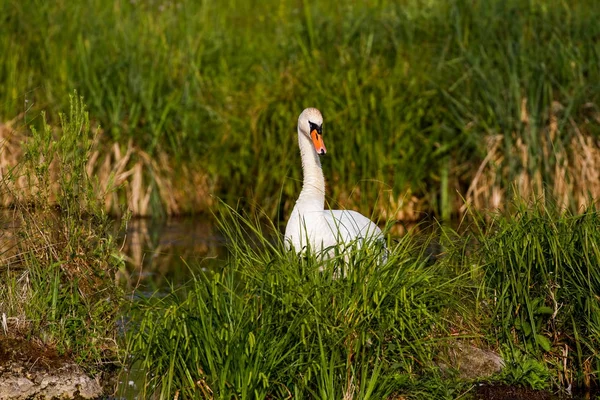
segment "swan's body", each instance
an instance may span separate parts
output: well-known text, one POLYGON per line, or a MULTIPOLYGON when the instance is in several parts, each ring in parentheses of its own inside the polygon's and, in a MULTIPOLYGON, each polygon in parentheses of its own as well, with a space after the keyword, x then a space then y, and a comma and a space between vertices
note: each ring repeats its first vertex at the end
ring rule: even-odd
POLYGON ((326 150, 321 136, 323 119, 321 113, 316 108, 307 108, 300 115, 298 121, 298 141, 301 155, 303 172, 303 184, 301 192, 290 217, 286 228, 285 237, 286 243, 300 253, 309 248, 313 251, 318 252, 340 245, 356 244, 364 241, 383 240, 383 235, 378 226, 369 219, 357 212, 349 210, 325 210, 325 181, 319 157, 320 154, 325 154, 326 150))

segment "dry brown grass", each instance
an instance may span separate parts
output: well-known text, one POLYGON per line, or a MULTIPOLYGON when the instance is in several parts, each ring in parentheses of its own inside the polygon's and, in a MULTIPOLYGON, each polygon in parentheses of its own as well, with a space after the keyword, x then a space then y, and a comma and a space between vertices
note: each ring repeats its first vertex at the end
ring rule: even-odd
MULTIPOLYGON (((570 141, 559 146, 561 135, 557 117, 563 110, 563 106, 555 102, 550 110, 547 125, 539 131, 539 149, 535 149, 515 132, 511 133, 510 148, 506 148, 505 134, 491 134, 485 139, 487 154, 475 171, 466 193, 458 191, 453 204, 454 211, 463 214, 469 207, 480 210, 504 210, 510 201, 510 188, 524 199, 539 200, 545 197, 554 198, 560 207, 581 210, 600 197, 600 147, 597 141, 572 119, 562 129, 570 132, 570 141), (508 159, 516 160, 520 167, 516 172, 509 170, 508 159), (535 154, 539 159, 532 160, 531 154, 535 154)), ((153 156, 135 146, 131 140, 125 144, 104 142, 102 130, 98 130, 86 169, 88 176, 94 177, 98 195, 103 200, 105 211, 117 215, 127 211, 134 216, 147 217, 159 211, 167 215, 178 215, 209 210, 214 204, 215 181, 199 168, 186 165, 174 168, 175 163, 168 154, 160 150, 153 156)), ((33 175, 19 170, 23 144, 28 138, 23 132, 14 128, 16 119, 0 125, 0 206, 6 208, 14 205, 16 200, 23 202, 34 202, 38 184, 25 178, 33 175)), ((374 211, 376 216, 384 220, 418 221, 432 206, 427 198, 415 195, 410 188, 394 188, 399 190, 380 188, 374 211)), ((341 207, 356 208, 364 204, 359 188, 349 193, 341 193, 336 200, 341 207)), ((527 107, 527 100, 523 99, 521 106, 521 121, 525 129, 529 128, 530 118, 527 107)), ((451 181, 459 187, 458 178, 451 175, 451 181)), ((52 170, 49 176, 57 178, 59 171, 52 170)), ((600 116, 593 117, 600 122, 600 116)))
POLYGON ((23 155, 21 144, 25 139, 21 133, 13 129, 13 121, 10 121, 5 124, 0 124, 0 177, 2 184, 11 185, 12 190, 9 191, 5 190, 0 191, 0 204, 5 208, 14 204, 16 194, 21 192, 23 188, 27 187, 27 179, 25 175, 17 173, 15 169, 23 155))
MULTIPOLYGON (((487 155, 481 163, 473 178, 465 197, 467 203, 460 208, 463 213, 469 206, 479 210, 505 210, 510 201, 507 188, 512 187, 519 196, 529 201, 534 202, 550 198, 562 209, 571 208, 577 210, 583 210, 594 203, 597 208, 600 197, 600 144, 591 136, 583 132, 573 119, 569 118, 568 123, 563 129, 571 131, 570 140, 561 147, 557 139, 561 137, 556 117, 564 108, 556 101, 552 106, 547 126, 539 132, 539 149, 531 149, 532 144, 525 143, 521 136, 513 132, 511 140, 512 146, 508 150, 504 146, 504 136, 500 134, 491 135, 486 138, 487 155), (507 154, 517 159, 520 167, 517 173, 510 177, 507 154), (531 159, 531 154, 538 154, 542 158, 535 164, 531 159)), ((521 121, 526 128, 529 123, 529 115, 527 111, 527 100, 523 99, 521 106, 521 121)))
MULTIPOLYGON (((399 193, 392 189, 382 184, 374 184, 373 188, 377 193, 377 198, 372 204, 372 210, 362 210, 367 215, 371 216, 375 219, 379 219, 381 222, 392 220, 411 222, 422 220, 426 214, 428 207, 425 199, 417 197, 410 188, 405 188, 399 193)), ((365 200, 370 201, 371 193, 366 199, 359 187, 355 187, 351 192, 343 191, 337 195, 336 202, 331 208, 352 209, 360 210, 364 206, 365 200)), ((287 208, 289 213, 295 204, 291 201, 287 208)))
POLYGON ((104 198, 105 210, 117 214, 121 212, 121 207, 123 196, 126 201, 126 210, 131 212, 133 216, 146 217, 152 215, 151 201, 153 196, 157 197, 166 215, 179 215, 195 211, 206 211, 213 203, 211 192, 212 188, 206 174, 201 171, 192 170, 184 166, 176 171, 168 154, 160 151, 154 158, 142 150, 134 146, 130 139, 124 152, 118 143, 113 143, 108 152, 104 151, 98 146, 93 152, 87 166, 87 172, 89 176, 96 176, 98 180, 99 193, 104 198))
POLYGON ((425 203, 424 199, 420 199, 412 193, 411 189, 407 189, 404 193, 395 197, 392 190, 387 191, 387 200, 388 204, 386 209, 381 209, 381 217, 385 220, 393 219, 403 221, 417 221, 423 218, 424 203, 425 203))
MULTIPOLYGON (((159 202, 165 215, 178 215, 191 212, 206 211, 212 206, 213 202, 211 195, 213 188, 209 177, 202 171, 185 166, 177 169, 173 167, 174 163, 166 153, 160 151, 153 157, 146 152, 136 147, 131 140, 125 146, 117 143, 104 144, 102 131, 98 129, 95 133, 95 141, 86 168, 87 175, 94 178, 99 198, 103 200, 105 211, 117 215, 127 211, 138 217, 146 217, 157 211, 155 206, 159 202)), ((4 208, 15 206, 16 202, 27 203, 34 202, 38 189, 38 183, 26 178, 35 176, 19 169, 23 154, 23 145, 29 138, 19 130, 14 128, 12 121, 0 125, 0 204, 4 208)), ((60 172, 52 163, 50 174, 53 183, 60 172)))

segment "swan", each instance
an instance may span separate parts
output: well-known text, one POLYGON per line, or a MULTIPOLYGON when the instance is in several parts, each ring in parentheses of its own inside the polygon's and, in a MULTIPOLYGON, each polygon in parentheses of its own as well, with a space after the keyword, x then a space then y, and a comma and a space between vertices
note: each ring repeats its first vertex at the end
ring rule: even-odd
POLYGON ((385 246, 385 240, 379 227, 368 218, 355 211, 349 210, 325 210, 325 181, 319 156, 326 153, 326 148, 322 136, 323 116, 317 108, 308 108, 303 110, 298 119, 297 131, 303 172, 303 182, 302 189, 287 223, 285 234, 285 242, 288 249, 292 248, 298 253, 304 252, 307 248, 318 253, 336 246, 342 245, 361 244, 366 240, 371 241, 382 241, 385 246))

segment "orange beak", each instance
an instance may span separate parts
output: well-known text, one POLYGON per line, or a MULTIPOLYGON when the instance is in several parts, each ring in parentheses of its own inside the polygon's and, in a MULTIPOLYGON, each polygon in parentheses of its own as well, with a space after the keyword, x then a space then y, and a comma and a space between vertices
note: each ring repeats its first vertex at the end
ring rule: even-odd
POLYGON ((326 149, 322 138, 322 135, 318 133, 316 129, 311 130, 311 136, 316 152, 321 155, 326 153, 326 149))

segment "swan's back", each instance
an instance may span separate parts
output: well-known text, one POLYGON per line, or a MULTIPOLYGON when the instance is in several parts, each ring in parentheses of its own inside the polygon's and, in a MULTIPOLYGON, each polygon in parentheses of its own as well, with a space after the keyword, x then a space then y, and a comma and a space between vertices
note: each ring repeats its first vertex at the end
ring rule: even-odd
POLYGON ((287 242, 298 252, 304 251, 307 247, 316 252, 324 250, 335 246, 361 244, 366 241, 368 242, 384 240, 383 233, 377 225, 360 213, 350 210, 329 210, 315 211, 299 214, 295 208, 287 225, 285 236, 287 242))
POLYGON ((332 237, 336 237, 340 241, 347 244, 355 241, 376 240, 383 237, 381 229, 372 221, 358 212, 351 210, 325 210, 324 212, 332 237))

